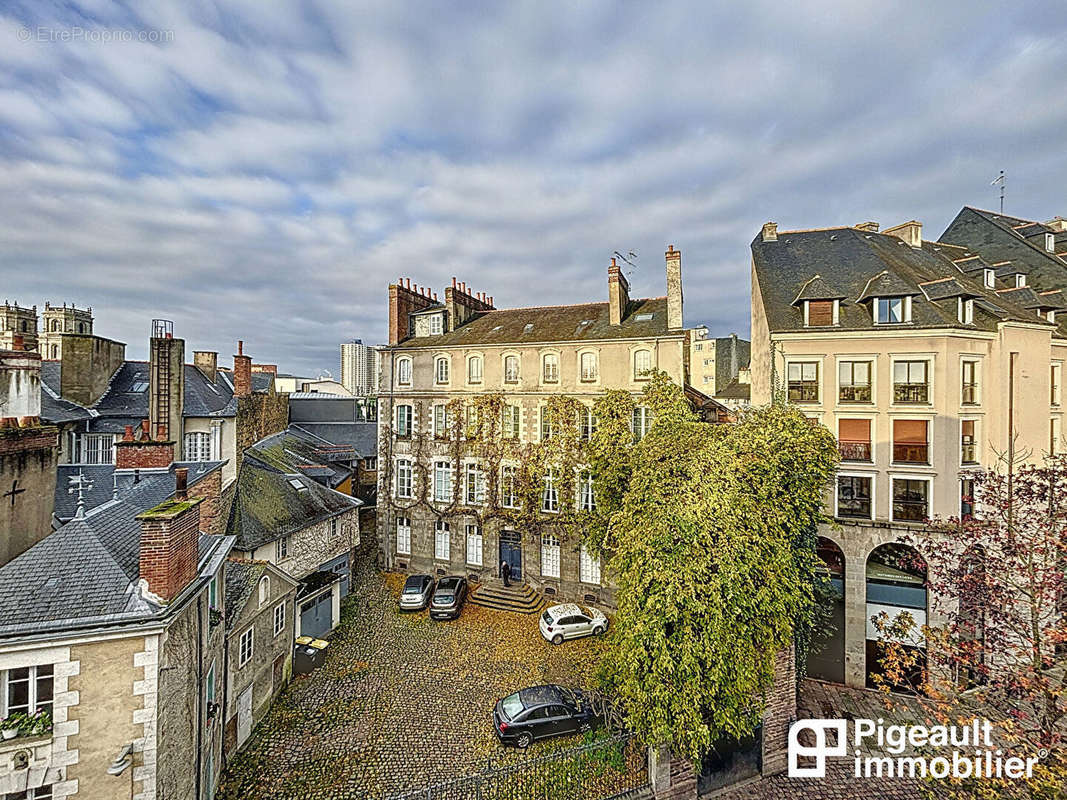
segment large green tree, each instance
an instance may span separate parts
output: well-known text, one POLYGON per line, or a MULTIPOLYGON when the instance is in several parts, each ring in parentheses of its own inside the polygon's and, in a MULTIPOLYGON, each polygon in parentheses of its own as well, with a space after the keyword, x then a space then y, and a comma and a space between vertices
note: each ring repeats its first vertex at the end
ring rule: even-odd
POLYGON ((628 452, 622 476, 617 468, 608 474, 617 490, 604 522, 609 571, 619 587, 612 645, 602 666, 602 678, 627 714, 629 726, 651 744, 664 745, 696 761, 722 736, 744 737, 752 731, 762 715, 761 693, 772 682, 775 654, 813 621, 816 566, 813 531, 821 517, 823 493, 837 463, 837 448, 831 433, 786 405, 752 410, 735 425, 713 426, 694 421, 679 387, 655 376, 643 401, 654 413, 650 431, 628 452))

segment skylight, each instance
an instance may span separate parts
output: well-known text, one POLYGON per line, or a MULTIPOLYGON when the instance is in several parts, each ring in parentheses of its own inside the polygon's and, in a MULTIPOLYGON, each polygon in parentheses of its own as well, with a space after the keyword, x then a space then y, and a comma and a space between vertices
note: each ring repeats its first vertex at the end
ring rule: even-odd
POLYGON ((299 491, 307 491, 307 488, 300 479, 296 478, 289 478, 289 484, 299 491))
POLYGON ((132 384, 130 391, 133 393, 141 393, 145 391, 149 388, 149 383, 145 381, 137 381, 132 384))
POLYGON ((533 323, 527 323, 524 327, 524 333, 527 334, 532 332, 534 327, 533 323))
POLYGON ((643 313, 635 316, 635 321, 640 322, 647 322, 652 320, 654 316, 654 313, 643 313))

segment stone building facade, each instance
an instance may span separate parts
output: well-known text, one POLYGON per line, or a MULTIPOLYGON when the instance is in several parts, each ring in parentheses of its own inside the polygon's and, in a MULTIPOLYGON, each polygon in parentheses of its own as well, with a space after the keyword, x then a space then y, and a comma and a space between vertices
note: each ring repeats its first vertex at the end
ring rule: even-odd
MULTIPOLYGON (((456 475, 446 462, 449 445, 438 437, 447 403, 502 391, 517 440, 536 443, 543 436, 542 413, 548 399, 556 394, 574 398, 589 409, 607 389, 622 389, 640 396, 650 370, 664 370, 676 384, 686 385, 686 338, 682 317, 681 253, 672 246, 666 253, 667 297, 631 300, 628 280, 614 261, 608 271, 608 301, 563 306, 495 309, 492 297, 455 282, 445 290, 442 304, 431 291, 405 281, 389 286, 390 344, 382 352, 382 388, 380 393, 378 521, 379 544, 387 568, 436 574, 468 574, 479 579, 497 576, 501 562, 509 561, 513 575, 547 594, 612 603, 612 590, 599 562, 573 543, 548 533, 537 539, 498 520, 481 527, 473 514, 481 504, 477 489, 466 495, 468 474, 456 475), (450 501, 452 491, 458 492, 458 506, 450 501)), ((464 473, 479 468, 477 464, 463 464, 464 473)))
POLYGON ((64 335, 71 334, 92 336, 93 332, 93 317, 91 308, 81 309, 65 304, 56 306, 46 302, 42 318, 38 349, 44 359, 57 360, 62 358, 64 335))
POLYGON ((16 349, 14 345, 15 337, 20 335, 23 346, 17 349, 37 350, 38 340, 38 326, 37 307, 22 307, 5 299, 4 305, 0 305, 0 350, 9 350, 16 349))

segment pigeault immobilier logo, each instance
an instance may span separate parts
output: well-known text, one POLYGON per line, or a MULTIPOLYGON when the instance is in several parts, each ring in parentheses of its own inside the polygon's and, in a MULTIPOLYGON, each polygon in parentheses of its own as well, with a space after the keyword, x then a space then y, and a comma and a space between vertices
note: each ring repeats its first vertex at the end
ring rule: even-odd
POLYGON ((965 725, 885 725, 882 719, 803 719, 791 724, 788 741, 788 776, 799 778, 825 778, 828 758, 850 758, 852 762, 851 774, 858 778, 981 778, 1015 779, 1032 777, 1033 769, 1043 754, 1024 757, 1006 753, 992 741, 992 724, 987 720, 975 720, 965 725), (800 735, 809 730, 814 736, 814 744, 801 744, 800 735), (905 754, 910 748, 921 749, 922 755, 905 754), (814 764, 800 764, 801 757, 814 760, 814 764), (851 738, 848 730, 850 721, 852 725, 851 738), (876 748, 879 754, 870 754, 876 748))

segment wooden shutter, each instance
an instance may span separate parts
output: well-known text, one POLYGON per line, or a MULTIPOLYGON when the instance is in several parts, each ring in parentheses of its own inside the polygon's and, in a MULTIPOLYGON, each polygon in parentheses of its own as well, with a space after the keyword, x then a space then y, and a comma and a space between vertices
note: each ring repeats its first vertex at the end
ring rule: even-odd
POLYGON ((870 442, 870 427, 871 421, 866 419, 841 419, 839 422, 839 437, 840 441, 849 442, 870 442))
POLYGON ((925 420, 894 420, 894 443, 905 444, 927 444, 927 428, 928 422, 925 420))
POLYGON ((834 300, 819 300, 808 302, 808 326, 833 326, 833 312, 834 300))

